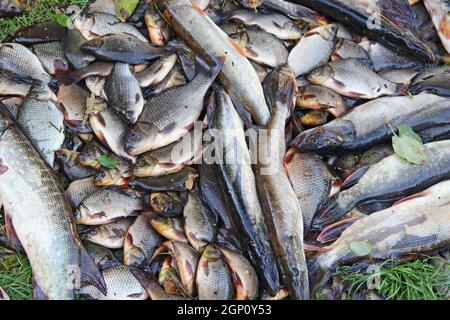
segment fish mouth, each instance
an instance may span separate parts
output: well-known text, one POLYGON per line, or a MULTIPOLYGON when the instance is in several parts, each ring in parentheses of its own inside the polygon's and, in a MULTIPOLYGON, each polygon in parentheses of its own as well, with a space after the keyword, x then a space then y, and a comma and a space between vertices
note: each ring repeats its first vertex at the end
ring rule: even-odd
POLYGON ((124 148, 125 152, 131 156, 135 156, 151 150, 153 149, 154 139, 158 133, 158 129, 154 126, 150 124, 138 123, 126 136, 124 140, 124 148))

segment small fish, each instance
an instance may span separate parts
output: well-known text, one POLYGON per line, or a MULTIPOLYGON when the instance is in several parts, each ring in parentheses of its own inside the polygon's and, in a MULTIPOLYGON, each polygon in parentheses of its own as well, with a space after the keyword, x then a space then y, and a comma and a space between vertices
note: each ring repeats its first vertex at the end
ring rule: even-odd
POLYGON ((103 246, 110 249, 118 249, 123 247, 125 238, 128 228, 132 223, 134 219, 132 218, 123 218, 110 223, 92 227, 85 233, 83 235, 84 238, 89 241, 103 246))
POLYGON ((370 57, 366 50, 364 50, 361 46, 354 42, 350 40, 344 39, 338 39, 335 44, 335 48, 331 57, 332 61, 343 59, 351 59, 349 58, 357 59, 365 63, 371 63, 370 57))
POLYGON ((384 95, 394 95, 401 92, 401 87, 394 83, 387 81, 376 74, 370 66, 362 63, 355 59, 347 59, 334 61, 316 69, 308 75, 308 80, 314 84, 321 85, 331 89, 342 95, 353 98, 364 99, 374 99, 384 95))
POLYGON ((83 241, 83 244, 87 251, 101 270, 112 267, 117 266, 122 264, 116 257, 111 250, 103 246, 94 243, 89 241, 83 241))
POLYGON ((130 181, 129 185, 145 191, 182 191, 191 190, 193 186, 195 179, 199 176, 196 170, 190 167, 186 167, 181 170, 175 173, 157 177, 137 178, 130 181))
POLYGON ((319 126, 324 124, 327 122, 328 114, 326 111, 322 110, 310 110, 312 111, 308 111, 302 115, 299 119, 300 123, 303 125, 313 127, 319 126))
POLYGON ((150 195, 150 206, 153 211, 157 213, 161 214, 165 216, 179 216, 182 214, 184 205, 186 201, 178 192, 170 191, 164 192, 152 192, 150 195))
POLYGON ((175 65, 178 59, 176 54, 170 54, 165 56, 164 56, 152 63, 149 67, 142 71, 134 74, 135 77, 138 81, 140 86, 143 88, 151 86, 155 86, 163 81, 169 74, 175 65))
POLYGON ((66 190, 66 194, 71 204, 73 209, 78 208, 82 200, 89 195, 95 192, 99 189, 94 183, 94 177, 92 176, 83 179, 79 179, 72 182, 70 184, 66 190))
POLYGON ((67 29, 67 34, 63 37, 62 42, 65 55, 71 66, 76 70, 82 69, 88 65, 95 60, 95 57, 86 53, 81 51, 81 45, 87 41, 80 32, 76 29, 67 29))
POLYGON ((450 97, 450 87, 448 84, 450 77, 450 68, 447 66, 440 66, 438 67, 433 67, 426 69, 421 72, 411 80, 411 84, 408 90, 411 94, 417 94, 421 92, 433 93, 442 96, 450 97))
POLYGON ((0 76, 0 96, 18 96, 23 97, 27 95, 29 91, 31 86, 27 84, 19 83, 15 81, 9 79, 8 77, 0 76))
POLYGON ((68 86, 60 85, 57 95, 58 101, 62 104, 64 112, 64 123, 66 127, 70 131, 74 133, 88 133, 92 132, 92 130, 87 123, 84 122, 87 105, 87 101, 89 94, 87 91, 77 84, 73 84, 68 86))
POLYGON ((317 110, 318 109, 327 111, 331 114, 336 118, 346 113, 347 109, 346 103, 340 95, 334 91, 328 88, 320 86, 314 85, 308 85, 300 88, 296 100, 296 106, 304 108, 317 110))
POLYGON ((75 213, 75 216, 77 224, 95 225, 99 225, 111 222, 119 218, 123 218, 131 215, 134 211, 138 211, 143 209, 141 194, 130 189, 123 191, 111 187, 109 188, 103 188, 84 198, 81 202, 75 213))
POLYGON ((169 26, 164 20, 162 16, 161 16, 156 8, 156 6, 154 3, 149 5, 147 10, 145 12, 145 21, 151 43, 158 45, 165 45, 170 39, 172 33, 169 26))
POLYGON ((108 150, 102 145, 94 140, 86 144, 85 144, 81 150, 78 160, 79 163, 85 166, 91 167, 95 169, 100 169, 101 165, 99 158, 104 155, 108 156, 108 150))
POLYGON ((100 167, 95 176, 95 185, 98 186, 112 186, 110 185, 122 186, 126 185, 130 179, 131 175, 131 166, 129 162, 121 157, 114 154, 109 154, 109 158, 115 162, 116 166, 113 168, 100 167))
POLYGON ((94 175, 96 171, 92 168, 86 167, 78 163, 79 152, 72 150, 61 148, 55 152, 55 160, 57 160, 59 164, 61 169, 64 173, 69 179, 74 180, 83 179, 94 175))
POLYGON ((178 270, 176 269, 176 265, 171 256, 165 258, 160 268, 158 276, 158 280, 159 284, 163 287, 165 291, 169 294, 184 296, 186 295, 184 291, 183 286, 180 279, 178 275, 178 270))
POLYGON ((318 67, 326 63, 330 57, 333 51, 335 38, 337 31, 337 26, 333 24, 328 25, 311 30, 304 34, 297 44, 290 51, 288 59, 288 63, 295 73, 296 77, 306 74, 318 67))
POLYGON ((199 300, 230 300, 234 294, 234 289, 231 272, 229 267, 220 251, 212 245, 208 245, 204 250, 199 261, 196 276, 196 281, 198 292, 198 296, 199 300))
POLYGON ((86 86, 94 96, 100 97, 106 101, 107 101, 107 97, 104 88, 106 80, 106 78, 105 77, 97 76, 90 76, 85 78, 85 82, 86 86))
POLYGON ((161 235, 166 239, 173 240, 188 243, 185 233, 183 219, 178 217, 167 217, 160 215, 154 215, 149 218, 149 222, 152 227, 161 235))
POLYGON ((51 41, 53 42, 39 43, 32 45, 32 50, 41 62, 44 68, 49 74, 57 76, 62 75, 68 72, 69 67, 69 63, 66 59, 63 46, 61 41, 51 41))
POLYGON ((145 289, 147 293, 152 300, 190 300, 190 298, 172 294, 167 293, 159 284, 157 280, 153 274, 149 273, 145 273, 142 271, 137 269, 133 269, 132 272, 135 277, 141 284, 145 289))

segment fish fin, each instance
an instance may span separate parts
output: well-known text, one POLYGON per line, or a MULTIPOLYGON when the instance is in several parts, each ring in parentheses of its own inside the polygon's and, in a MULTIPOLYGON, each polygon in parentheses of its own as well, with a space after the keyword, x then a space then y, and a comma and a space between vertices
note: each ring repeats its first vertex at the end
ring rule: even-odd
POLYGON ((402 32, 411 31, 414 29, 414 23, 415 17, 414 12, 411 7, 406 0, 384 0, 379 2, 381 17, 384 19, 398 30, 402 32))
POLYGON ((6 235, 11 245, 15 250, 20 251, 24 251, 23 247, 16 233, 15 229, 13 225, 11 216, 9 215, 7 211, 5 211, 4 222, 5 223, 6 235))
POLYGON ((339 238, 343 231, 346 229, 355 222, 358 218, 348 218, 350 219, 346 219, 339 221, 324 228, 320 234, 318 235, 317 240, 318 241, 322 243, 325 243, 333 241, 339 238))
POLYGON ((430 193, 426 191, 422 191, 422 192, 417 193, 401 199, 393 203, 392 206, 394 206, 407 201, 427 196, 430 193))
POLYGON ((320 266, 317 259, 311 258, 307 264, 308 273, 310 288, 310 292, 311 296, 325 285, 332 276, 332 272, 329 270, 320 266))
POLYGON ((355 185, 362 177, 367 171, 370 167, 369 166, 365 166, 363 167, 358 169, 348 176, 343 182, 341 186, 341 189, 347 189, 355 185))
POLYGON ((201 15, 206 16, 206 14, 203 9, 202 9, 197 5, 195 1, 192 0, 190 1, 192 5, 201 15))
POLYGON ((229 38, 229 41, 232 46, 237 52, 239 54, 242 56, 246 56, 245 52, 233 39, 229 38))
POLYGON ((337 199, 338 193, 337 195, 330 197, 316 214, 313 219, 311 227, 311 230, 322 230, 325 226, 330 224, 336 221, 347 213, 353 206, 353 204, 344 207, 340 205, 337 199))
POLYGON ((316 245, 305 243, 304 244, 304 250, 306 251, 310 251, 314 252, 323 253, 330 251, 330 248, 326 246, 325 247, 321 247, 316 245))
POLYGON ((7 172, 9 168, 7 168, 9 167, 3 164, 3 159, 0 158, 0 175, 1 175, 7 172))
POLYGON ((83 246, 80 246, 79 251, 80 249, 80 258, 81 278, 81 282, 91 284, 99 290, 105 295, 107 295, 107 287, 104 279, 102 274, 92 258, 83 246))
POLYGON ((36 300, 49 300, 48 296, 44 293, 44 291, 40 288, 35 279, 34 275, 33 273, 32 282, 33 294, 33 298, 36 300))
POLYGON ((336 194, 340 191, 342 186, 342 182, 341 178, 337 177, 336 177, 332 180, 330 188, 329 196, 332 196, 336 194))

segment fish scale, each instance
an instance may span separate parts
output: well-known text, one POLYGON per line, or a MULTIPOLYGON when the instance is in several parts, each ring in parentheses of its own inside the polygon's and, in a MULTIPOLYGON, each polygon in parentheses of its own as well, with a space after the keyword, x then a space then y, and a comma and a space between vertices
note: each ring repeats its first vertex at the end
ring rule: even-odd
POLYGON ((38 58, 41 62, 45 70, 50 74, 54 75, 59 72, 66 72, 68 69, 68 62, 65 56, 64 49, 61 41, 53 41, 49 42, 34 44, 32 48, 34 52, 38 58))

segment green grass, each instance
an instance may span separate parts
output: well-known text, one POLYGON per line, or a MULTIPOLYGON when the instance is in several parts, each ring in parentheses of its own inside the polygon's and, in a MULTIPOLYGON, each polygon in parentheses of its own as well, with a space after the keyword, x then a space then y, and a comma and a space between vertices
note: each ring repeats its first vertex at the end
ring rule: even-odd
MULTIPOLYGON (((8 250, 0 247, 0 285, 6 292, 11 299, 16 300, 27 300, 32 299, 32 274, 31 267, 26 257, 8 250)), ((0 233, 5 233, 3 222, 3 217, 0 217, 0 233)), ((0 214, 4 214, 2 210, 0 214)))
MULTIPOLYGON (((444 263, 436 263, 438 258, 428 256, 415 261, 397 264, 396 259, 389 259, 380 264, 380 269, 379 273, 380 279, 379 285, 376 290, 377 294, 388 300, 444 300, 448 298, 450 283, 450 264, 448 260, 444 263)), ((363 271, 350 271, 355 269, 350 266, 337 268, 335 275, 340 277, 346 287, 349 294, 353 297, 366 288, 367 281, 373 279, 374 274, 363 271)))
POLYGON ((20 16, 9 18, 0 18, 0 43, 5 41, 10 36, 14 34, 18 29, 32 26, 41 23, 55 21, 57 13, 57 8, 73 4, 81 6, 85 5, 89 0, 28 0, 24 2, 24 13, 20 16))

